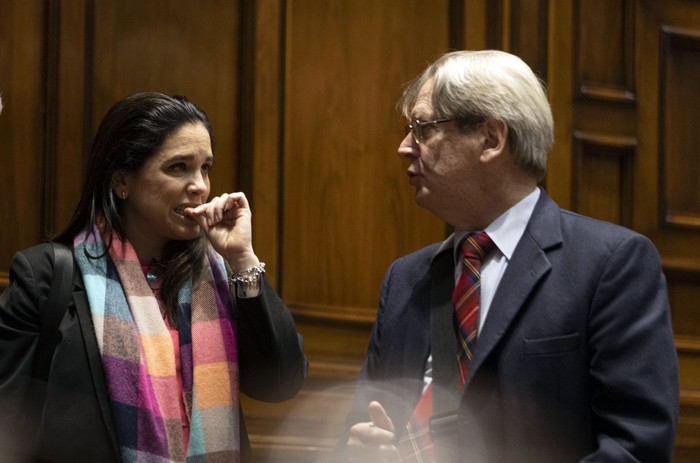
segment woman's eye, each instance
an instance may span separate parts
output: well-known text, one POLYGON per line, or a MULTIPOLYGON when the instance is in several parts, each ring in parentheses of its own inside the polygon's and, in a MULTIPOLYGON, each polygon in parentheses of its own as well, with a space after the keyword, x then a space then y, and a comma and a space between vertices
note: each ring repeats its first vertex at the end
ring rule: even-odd
POLYGON ((170 170, 177 172, 182 172, 187 170, 187 165, 184 163, 177 163, 170 166, 170 170))

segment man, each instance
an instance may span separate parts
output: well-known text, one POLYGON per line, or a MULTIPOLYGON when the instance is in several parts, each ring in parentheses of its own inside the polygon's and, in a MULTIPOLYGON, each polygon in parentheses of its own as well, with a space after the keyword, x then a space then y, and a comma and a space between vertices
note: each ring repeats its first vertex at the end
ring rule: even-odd
POLYGON ((443 55, 408 86, 399 104, 410 123, 397 153, 409 162, 408 177, 418 203, 455 228, 452 237, 395 261, 388 270, 381 290, 380 305, 345 436, 337 453, 343 461, 534 462, 662 462, 671 460, 679 405, 677 363, 665 282, 656 249, 648 239, 628 229, 561 210, 538 185, 545 173, 547 153, 553 143, 553 120, 544 89, 529 67, 515 56, 500 51, 458 52, 443 55), (483 256, 472 256, 466 245, 472 243, 483 256))

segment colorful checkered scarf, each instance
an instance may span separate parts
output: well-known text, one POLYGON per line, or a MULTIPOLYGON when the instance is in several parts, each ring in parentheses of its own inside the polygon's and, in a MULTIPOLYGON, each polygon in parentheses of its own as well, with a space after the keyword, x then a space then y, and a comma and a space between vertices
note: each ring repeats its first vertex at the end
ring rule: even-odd
POLYGON ((235 322, 231 315, 231 303, 223 260, 210 248, 205 259, 207 268, 201 282, 193 289, 191 282, 180 291, 178 317, 183 397, 179 397, 179 388, 172 340, 162 316, 156 299, 143 273, 134 249, 129 242, 122 242, 116 234, 103 237, 97 227, 92 231, 79 234, 74 241, 76 259, 83 276, 107 383, 113 417, 123 462, 193 462, 216 461, 238 462, 240 458, 238 384, 238 353, 235 322), (184 453, 180 403, 183 399, 190 418, 190 436, 187 457, 184 453), (109 239, 113 242, 106 256, 104 242, 109 239))

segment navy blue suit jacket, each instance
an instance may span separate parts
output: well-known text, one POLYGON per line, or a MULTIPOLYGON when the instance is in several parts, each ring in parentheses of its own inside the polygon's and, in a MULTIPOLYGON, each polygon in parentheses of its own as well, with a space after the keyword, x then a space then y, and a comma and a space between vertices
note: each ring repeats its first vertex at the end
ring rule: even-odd
MULTIPOLYGON (((500 283, 479 336, 465 392, 458 400, 458 461, 494 462, 635 461, 664 462, 672 458, 678 411, 678 370, 665 281, 656 249, 646 237, 622 227, 588 218, 560 209, 543 191, 531 218, 500 283)), ((442 279, 453 278, 453 259, 448 249, 447 270, 434 267, 445 257, 437 254, 439 243, 396 260, 387 271, 381 292, 380 305, 348 425, 368 420, 367 405, 372 400, 382 400, 399 433, 420 396, 426 362, 430 351, 430 312, 442 302, 448 305, 453 279, 445 292, 442 279)))

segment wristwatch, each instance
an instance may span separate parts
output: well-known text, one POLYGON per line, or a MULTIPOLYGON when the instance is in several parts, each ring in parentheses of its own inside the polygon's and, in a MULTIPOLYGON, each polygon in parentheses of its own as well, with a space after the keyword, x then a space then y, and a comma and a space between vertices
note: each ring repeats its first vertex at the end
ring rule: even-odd
POLYGON ((262 274, 265 273, 265 263, 261 262, 258 266, 252 267, 240 272, 231 275, 229 279, 229 287, 232 289, 235 285, 236 293, 237 298, 248 298, 257 297, 260 293, 262 289, 262 274))

